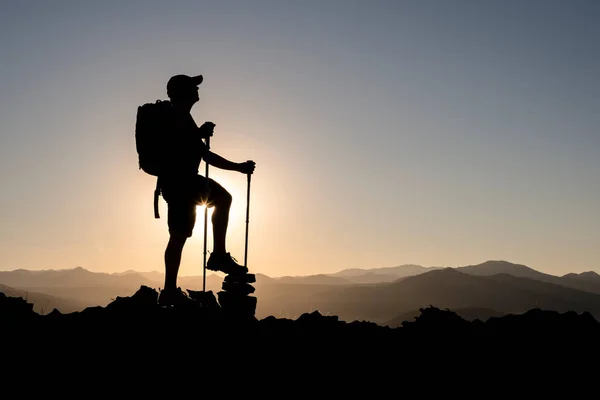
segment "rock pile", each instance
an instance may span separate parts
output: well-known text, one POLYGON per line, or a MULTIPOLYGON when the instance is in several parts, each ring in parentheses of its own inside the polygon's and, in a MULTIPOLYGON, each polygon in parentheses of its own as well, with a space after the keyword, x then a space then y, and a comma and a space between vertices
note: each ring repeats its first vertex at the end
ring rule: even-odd
POLYGON ((241 317, 247 317, 254 318, 257 302, 256 296, 250 296, 256 289, 250 284, 256 282, 255 274, 244 274, 242 275, 227 275, 222 284, 222 291, 217 293, 218 299, 222 309, 229 314, 241 317))

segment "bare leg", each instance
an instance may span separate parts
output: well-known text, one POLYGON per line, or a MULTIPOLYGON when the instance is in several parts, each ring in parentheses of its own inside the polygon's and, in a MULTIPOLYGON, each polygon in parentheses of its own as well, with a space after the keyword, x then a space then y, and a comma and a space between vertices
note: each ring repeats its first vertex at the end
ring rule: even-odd
POLYGON ((187 237, 179 235, 171 235, 168 244, 166 248, 164 257, 165 261, 165 282, 164 289, 168 290, 177 289, 177 276, 180 265, 183 248, 186 241, 187 237))
POLYGON ((232 202, 232 196, 226 192, 218 198, 218 202, 214 203, 214 208, 211 219, 213 227, 213 252, 219 254, 226 254, 226 235, 228 224, 230 209, 232 202))
POLYGON ((211 182, 212 186, 209 202, 209 207, 214 207, 211 220, 213 227, 213 251, 207 263, 207 269, 223 272, 227 274, 234 274, 247 273, 247 268, 236 263, 235 261, 226 250, 226 236, 229 219, 229 215, 232 202, 232 195, 216 182, 211 182))

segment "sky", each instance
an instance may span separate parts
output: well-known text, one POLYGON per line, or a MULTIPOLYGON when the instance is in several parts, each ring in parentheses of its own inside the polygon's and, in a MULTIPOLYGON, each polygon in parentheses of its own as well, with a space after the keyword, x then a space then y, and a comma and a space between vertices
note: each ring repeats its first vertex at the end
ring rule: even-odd
MULTIPOLYGON (((233 196, 226 247, 241 264, 244 260, 245 233, 248 229, 248 267, 251 272, 277 276, 331 273, 347 268, 378 268, 407 264, 452 267, 503 259, 555 275, 600 270, 600 131, 600 3, 593 1, 459 1, 306 0, 302 1, 68 1, 3 2, 0 18, 0 270, 85 268, 95 272, 164 271, 163 251, 168 240, 167 204, 160 198, 160 220, 152 215, 155 178, 139 170, 134 135, 137 106, 166 97, 166 82, 172 74, 203 74, 199 101, 191 111, 197 123, 215 122, 211 150, 234 162, 254 160, 257 166, 249 187, 245 175, 209 167, 209 176, 222 184, 233 196)), ((199 207, 194 233, 184 248, 180 275, 202 275, 204 213, 199 207)), ((212 250, 211 222, 206 247, 212 250)))

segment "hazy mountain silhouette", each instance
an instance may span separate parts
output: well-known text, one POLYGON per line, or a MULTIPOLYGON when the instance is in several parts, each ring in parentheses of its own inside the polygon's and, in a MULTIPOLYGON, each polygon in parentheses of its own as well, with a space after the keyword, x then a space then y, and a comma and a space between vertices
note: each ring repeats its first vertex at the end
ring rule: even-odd
POLYGON ((438 269, 441 267, 424 267, 416 265, 406 265, 368 269, 345 269, 335 273, 325 274, 319 274, 303 276, 285 276, 272 278, 281 283, 313 284, 334 285, 371 284, 391 282, 400 278, 417 275, 432 270, 438 269))
POLYGON ((6 296, 22 298, 33 305, 33 310, 37 313, 42 315, 49 313, 54 309, 56 309, 63 313, 70 313, 84 310, 87 306, 92 306, 93 304, 82 302, 76 300, 57 297, 42 293, 28 291, 17 289, 1 284, 0 285, 0 293, 4 293, 6 296))
POLYGON ((422 273, 441 268, 442 267, 424 267, 419 265, 409 264, 392 267, 384 267, 368 269, 359 269, 355 268, 342 270, 336 273, 330 274, 331 276, 342 277, 357 283, 365 283, 390 282, 399 278, 417 275, 422 273), (380 280, 375 280, 376 277, 380 277, 380 280))
MULTIPOLYGON (((186 289, 197 290, 202 290, 203 286, 203 275, 194 275, 190 276, 178 276, 178 286, 186 289)), ((224 277, 224 275, 220 273, 210 273, 207 270, 206 281, 206 290, 209 291, 218 292, 221 288, 224 277)), ((144 272, 140 273, 151 281, 152 283, 151 287, 160 288, 164 285, 164 274, 156 271, 149 272, 144 272)), ((277 282, 277 279, 269 277, 263 274, 257 273, 255 275, 256 283, 260 283, 277 282)))
POLYGON ((128 271, 121 273, 121 275, 134 274, 139 274, 147 279, 152 282, 164 282, 164 273, 156 271, 137 272, 137 271, 132 270, 128 270, 128 271))
POLYGON ((578 273, 580 274, 574 273, 570 273, 562 276, 564 278, 588 281, 592 282, 596 282, 600 283, 600 274, 597 273, 592 271, 587 271, 589 272, 578 273))
POLYGON ((347 279, 332 276, 325 274, 317 274, 319 275, 299 276, 286 276, 275 278, 275 280, 281 283, 313 284, 334 285, 343 285, 352 284, 353 282, 347 279))
POLYGON ((568 274, 561 277, 540 272, 524 265, 516 264, 505 261, 490 261, 492 260, 480 264, 461 267, 457 267, 456 270, 473 275, 482 276, 489 276, 497 274, 507 274, 518 277, 522 277, 555 284, 568 287, 600 294, 600 276, 594 272, 589 272, 581 274, 568 274))
POLYGON ((115 274, 92 272, 80 267, 70 269, 50 270, 38 270, 40 271, 18 269, 13 271, 0 271, 0 282, 9 286, 16 287, 28 287, 32 288, 41 287, 45 288, 54 287, 110 286, 138 288, 140 285, 151 284, 152 282, 141 274, 136 272, 115 274))
POLYGON ((363 274, 355 276, 351 276, 346 278, 345 279, 351 283, 356 284, 373 284, 391 282, 401 278, 395 275, 388 275, 377 273, 370 273, 368 272, 363 274))
MULTIPOLYGON (((332 274, 275 278, 256 273, 255 294, 259 300, 256 309, 257 317, 295 318, 304 313, 316 310, 337 315, 345 320, 365 320, 387 323, 427 305, 452 308, 469 321, 473 315, 484 318, 500 313, 522 312, 530 308, 543 305, 548 309, 563 311, 574 310, 579 311, 588 310, 594 315, 598 315, 598 295, 589 296, 597 287, 600 276, 595 273, 570 274, 560 277, 541 273, 525 266, 504 261, 489 261, 481 264, 455 268, 425 267, 410 265, 370 270, 351 269, 332 274), (357 284, 353 279, 365 281, 357 284), (481 310, 479 315, 473 310, 481 310)), ((156 271, 138 272, 131 270, 115 274, 94 273, 79 267, 73 269, 37 271, 18 270, 0 273, 0 283, 16 289, 46 294, 70 303, 56 308, 60 310, 81 309, 87 305, 105 306, 118 297, 124 297, 143 285, 160 289, 164 282, 164 274, 156 271)), ((179 276, 178 285, 184 289, 202 290, 203 276, 179 276)), ((206 274, 207 290, 215 292, 220 290, 223 278, 217 274, 206 274)))
POLYGON ((473 275, 482 276, 489 276, 499 274, 509 274, 517 277, 521 277, 554 283, 558 282, 561 278, 548 274, 542 273, 524 265, 511 263, 506 261, 498 260, 500 261, 490 260, 480 264, 464 266, 455 268, 456 270, 473 275))
POLYGON ((331 285, 321 284, 311 284, 281 283, 276 279, 262 283, 257 278, 255 294, 260 300, 257 305, 256 310, 257 317, 262 318, 269 316, 274 316, 280 318, 295 318, 305 312, 311 312, 316 310, 320 307, 321 303, 320 299, 328 293, 333 293, 346 286, 335 284, 331 285))
POLYGON ((256 279, 256 283, 265 284, 272 283, 276 283, 277 281, 276 279, 260 273, 256 273, 255 275, 256 279))
MULTIPOLYGON (((453 309, 474 307, 487 308, 504 313, 518 313, 537 307, 564 312, 573 310, 579 312, 588 311, 596 316, 600 315, 600 295, 526 278, 520 278, 504 274, 492 276, 477 276, 464 273, 452 268, 447 268, 405 278, 395 283, 374 285, 332 286, 313 289, 309 295, 301 291, 293 291, 291 287, 277 293, 277 307, 287 310, 288 315, 298 315, 309 307, 317 309, 326 314, 334 314, 347 321, 364 319, 380 323, 388 322, 400 314, 430 305, 453 309)), ((263 308, 262 311, 268 313, 276 310, 263 308)))
MULTIPOLYGON (((116 273, 113 275, 124 276, 129 276, 135 282, 137 276, 142 276, 151 286, 162 287, 164 283, 165 276, 164 273, 156 271, 140 272, 130 270, 120 273, 116 273)), ((202 287, 203 275, 193 275, 191 276, 180 276, 178 281, 184 285, 193 285, 196 290, 198 286, 202 287)), ((207 273, 206 280, 207 285, 220 285, 222 278, 213 273, 207 273)))
MULTIPOLYGON (((155 271, 151 272, 138 272, 131 270, 119 273, 100 273, 92 272, 81 267, 69 269, 31 271, 22 269, 11 271, 0 271, 0 283, 21 290, 42 293, 58 298, 71 299, 76 304, 88 306, 92 305, 105 306, 118 297, 124 297, 143 285, 159 288, 164 285, 164 274, 155 271)), ((201 290, 203 286, 203 276, 186 276, 180 278, 180 284, 188 289, 201 290)), ((223 278, 215 274, 207 274, 206 280, 207 290, 214 290, 220 288, 223 278)))
POLYGON ((561 277, 563 284, 567 285, 574 288, 578 288, 584 290, 595 293, 600 293, 600 275, 592 271, 577 274, 575 273, 566 274, 561 277))
MULTIPOLYGON (((497 274, 505 274, 552 283, 568 287, 600 294, 600 275, 593 271, 577 274, 573 273, 562 276, 557 276, 540 272, 522 264, 517 264, 502 260, 489 260, 479 264, 457 267, 453 267, 458 271, 478 276, 489 276, 497 274)), ((421 274, 430 271, 442 269, 448 267, 427 267, 411 264, 395 267, 367 269, 348 269, 329 275, 343 277, 353 283, 374 283, 398 281, 404 278, 421 274)))

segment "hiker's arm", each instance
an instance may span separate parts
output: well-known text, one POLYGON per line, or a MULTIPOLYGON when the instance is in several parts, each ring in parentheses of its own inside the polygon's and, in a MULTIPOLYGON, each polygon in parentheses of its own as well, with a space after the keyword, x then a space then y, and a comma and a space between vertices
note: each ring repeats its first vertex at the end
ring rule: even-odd
POLYGON ((236 163, 228 160, 222 157, 215 153, 209 151, 205 153, 204 160, 209 164, 215 167, 226 170, 231 170, 246 174, 252 174, 254 170, 255 166, 254 161, 248 161, 241 163, 236 163))
POLYGON ((240 170, 241 163, 236 163, 226 159, 219 155, 210 151, 205 153, 203 158, 209 165, 225 170, 241 171, 240 170))

